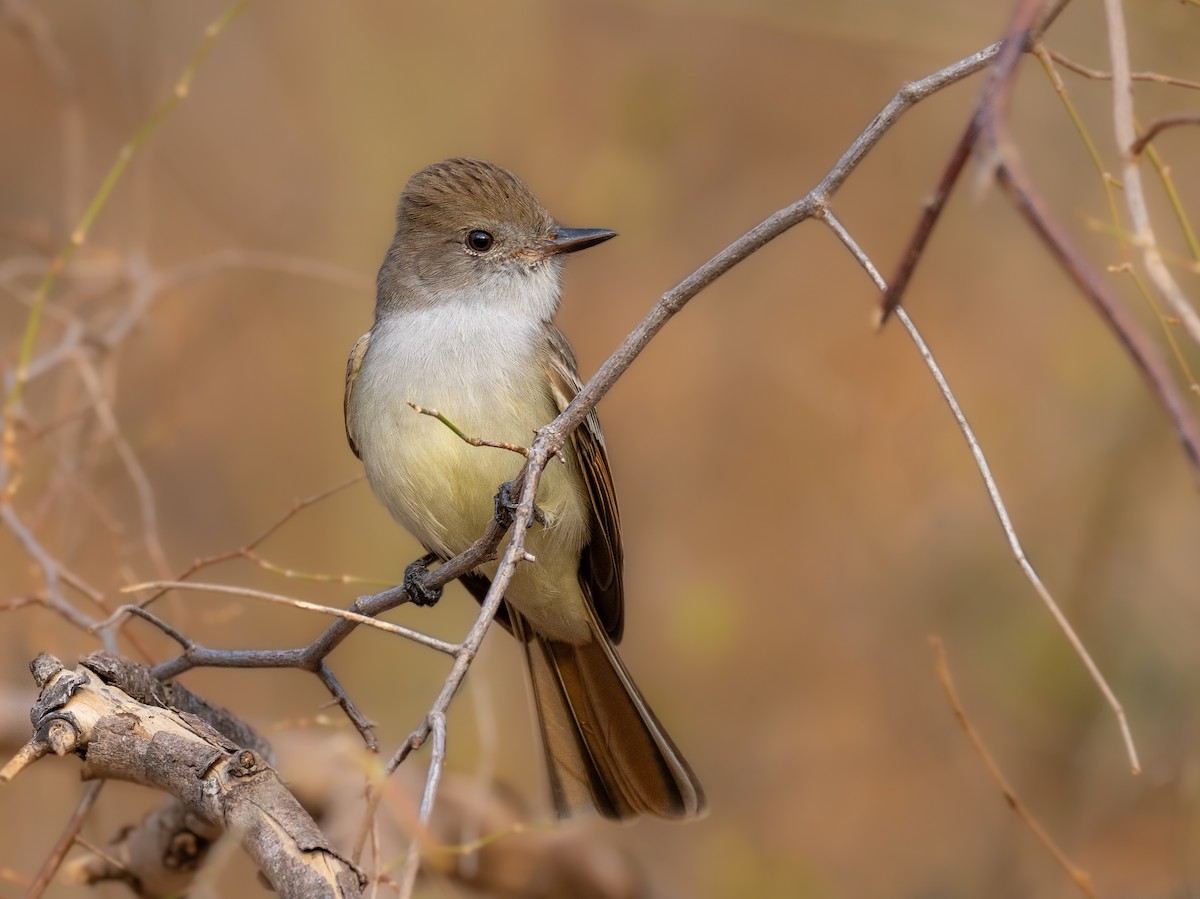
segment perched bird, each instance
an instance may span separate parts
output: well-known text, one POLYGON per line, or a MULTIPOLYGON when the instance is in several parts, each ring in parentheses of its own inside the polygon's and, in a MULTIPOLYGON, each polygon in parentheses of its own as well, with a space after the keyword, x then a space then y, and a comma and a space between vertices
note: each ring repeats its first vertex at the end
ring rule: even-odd
MULTIPOLYGON (((416 413, 409 403, 436 409, 464 432, 494 441, 527 446, 537 428, 554 419, 582 387, 573 350, 552 320, 560 303, 563 256, 615 237, 610 230, 563 228, 553 219, 522 181, 498 165, 456 157, 425 168, 410 179, 398 203, 395 235, 379 272, 374 326, 356 342, 348 363, 345 396, 346 434, 381 502, 428 550, 427 562, 449 559, 475 543, 495 515, 497 488, 519 474, 522 457, 505 449, 471 446, 436 419, 416 413)), ((550 463, 537 492, 538 519, 527 534, 527 547, 537 561, 520 565, 505 594, 498 619, 525 646, 555 806, 562 817, 591 806, 610 819, 646 814, 678 819, 701 813, 706 800, 697 778, 641 695, 615 649, 623 631, 622 551, 617 504, 598 418, 592 412, 561 451, 566 464, 550 463)), ((497 569, 494 561, 460 579, 481 603, 497 569)))

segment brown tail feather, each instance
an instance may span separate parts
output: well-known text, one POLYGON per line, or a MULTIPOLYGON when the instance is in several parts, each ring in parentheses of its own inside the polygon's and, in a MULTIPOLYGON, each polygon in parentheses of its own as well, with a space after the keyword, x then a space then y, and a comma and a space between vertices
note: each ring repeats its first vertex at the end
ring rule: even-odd
POLYGON ((560 817, 592 806, 605 817, 621 819, 647 814, 665 818, 693 817, 704 811, 705 799, 700 783, 638 691, 603 629, 593 622, 591 643, 580 646, 546 640, 531 631, 527 623, 510 608, 514 632, 526 649, 554 801, 560 817))

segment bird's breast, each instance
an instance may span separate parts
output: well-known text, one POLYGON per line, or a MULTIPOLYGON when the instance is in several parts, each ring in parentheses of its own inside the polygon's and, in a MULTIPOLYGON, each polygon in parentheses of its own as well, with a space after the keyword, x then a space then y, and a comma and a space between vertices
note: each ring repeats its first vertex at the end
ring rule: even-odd
MULTIPOLYGON (((474 308, 468 311, 439 308, 395 315, 377 322, 351 398, 350 423, 373 489, 397 519, 429 549, 448 557, 468 548, 482 533, 493 516, 497 486, 516 477, 525 461, 520 454, 500 448, 471 446, 438 419, 413 411, 409 402, 441 413, 466 436, 527 447, 537 428, 552 420, 558 413, 546 382, 542 325, 474 308)), ((537 502, 551 525, 532 540, 554 555, 576 560, 587 533, 586 501, 579 478, 554 461, 544 473, 537 502)))

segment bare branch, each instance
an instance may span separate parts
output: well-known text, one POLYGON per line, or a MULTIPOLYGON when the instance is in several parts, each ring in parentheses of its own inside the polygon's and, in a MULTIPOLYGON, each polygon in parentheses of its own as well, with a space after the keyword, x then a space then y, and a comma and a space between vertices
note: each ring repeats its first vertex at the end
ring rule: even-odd
MULTIPOLYGON (((528 458, 528 448, 511 443, 488 440, 478 437, 472 437, 467 435, 445 415, 437 410, 420 406, 410 400, 405 401, 416 413, 434 418, 446 427, 456 436, 464 442, 471 446, 503 449, 523 456, 528 458)), ((560 460, 565 463, 565 459, 560 456, 560 460)))
POLYGON ((137 496, 143 527, 143 543, 160 576, 165 576, 169 569, 159 534, 157 502, 151 482, 135 452, 123 433, 102 387, 94 365, 83 353, 73 353, 72 357, 77 371, 91 401, 91 406, 104 429, 128 475, 137 496))
POLYGON ((1014 152, 996 169, 999 182, 1066 272, 1096 309, 1134 361, 1164 407, 1194 468, 1200 468, 1200 426, 1156 347, 1114 294, 1106 281, 1084 260, 1082 255, 1054 220, 1037 194, 1014 152))
MULTIPOLYGON (((220 837, 222 831, 189 815, 183 804, 168 795, 158 807, 134 826, 124 828, 102 849, 78 838, 76 842, 91 853, 73 859, 63 866, 60 878, 65 883, 88 885, 115 880, 135 883, 139 896, 165 897, 189 894, 198 868, 208 859, 210 849, 220 837)), ((192 891, 190 895, 199 895, 200 891, 192 891)))
MULTIPOLYGON (((1196 90, 1200 90, 1200 82, 1188 80, 1154 72, 1131 72, 1130 80, 1150 82, 1196 90)), ((1112 79, 1112 73, 1087 67, 1053 50, 1048 50, 1050 57, 1064 67, 1075 73, 1094 80, 1108 80, 1112 79)))
MULTIPOLYGON (((317 612, 400 636, 427 647, 448 654, 453 654, 459 649, 457 645, 431 637, 411 629, 381 621, 369 616, 337 608, 309 602, 284 595, 229 585, 201 583, 189 581, 152 581, 123 588, 123 592, 182 590, 222 594, 242 597, 265 602, 289 606, 300 610, 317 612)), ((112 624, 122 615, 138 607, 122 606, 110 618, 98 623, 94 629, 100 630, 112 624)))
POLYGON ((1200 125, 1200 113, 1181 113, 1160 118, 1153 121, 1145 130, 1130 146, 1129 151, 1130 155, 1135 157, 1140 155, 1149 143, 1163 131, 1169 128, 1187 125, 1200 125))
MULTIPOLYGON (((1014 152, 1006 144, 1002 111, 1017 58, 1066 3, 1051 3, 1039 23, 1037 2, 1023 2, 1008 38, 922 80, 903 86, 818 185, 798 201, 772 215, 664 294, 556 420, 538 431, 529 448, 466 437, 436 411, 413 408, 439 418, 469 443, 522 453, 527 461, 514 488, 521 497, 510 529, 495 521, 469 551, 427 572, 416 582, 432 590, 494 558, 506 531, 510 533, 496 577, 466 638, 456 645, 378 621, 373 617, 410 599, 403 586, 357 598, 348 612, 271 593, 185 581, 201 567, 240 557, 273 571, 294 574, 264 561, 254 548, 293 516, 300 504, 245 547, 197 561, 175 581, 159 580, 131 587, 157 591, 137 606, 122 606, 101 622, 93 622, 58 595, 58 580, 72 583, 55 560, 45 553, 39 558, 50 594, 16 598, 57 608, 56 601, 109 641, 132 615, 156 625, 180 644, 182 653, 153 669, 159 677, 170 678, 196 667, 294 667, 316 673, 373 748, 371 725, 357 710, 325 662, 329 654, 360 624, 382 629, 454 656, 452 668, 424 719, 391 758, 389 771, 429 739, 434 745, 418 811, 421 822, 428 823, 439 793, 447 742, 446 713, 478 651, 519 563, 532 560, 525 548, 526 527, 535 515, 534 499, 542 472, 570 435, 668 320, 707 285, 794 225, 814 215, 826 222, 884 290, 877 271, 830 210, 831 199, 851 172, 908 108, 931 94, 995 62, 995 70, 942 181, 941 203, 955 184, 973 148, 986 139, 1000 181, 1042 231, 1054 230, 1027 181, 1023 183, 1014 152), (166 591, 178 589, 220 592, 333 615, 338 619, 306 647, 274 651, 208 649, 145 610, 166 591)), ((159 294, 215 272, 233 267, 258 267, 360 287, 365 280, 331 266, 264 253, 230 250, 154 274, 140 258, 130 258, 124 274, 132 285, 128 304, 95 342, 98 354, 108 352, 130 332, 159 294)), ((979 445, 934 359, 902 307, 895 312, 929 367, 968 444, 1016 560, 1074 646, 1117 715, 1134 770, 1139 765, 1122 709, 1026 558, 979 445)), ((0 488, 8 474, 1 466, 15 459, 16 406, 22 386, 38 374, 84 351, 85 328, 64 308, 62 341, 35 359, 23 351, 4 416, 5 459, 0 461, 0 488)), ((1105 314, 1166 404, 1196 464, 1196 430, 1186 410, 1180 412, 1138 331, 1130 329, 1106 295, 1095 299, 1091 283, 1084 289, 1105 314)), ((82 361, 98 420, 128 470, 140 501, 147 542, 153 532, 153 496, 122 436, 100 389, 91 351, 82 361)), ((82 226, 47 272, 33 296, 27 343, 37 330, 37 315, 55 311, 46 295, 88 230, 82 226)), ((416 832, 401 875, 401 895, 411 894, 419 864, 424 835, 416 832)), ((1073 250, 1055 234, 1044 238, 1068 269, 1079 260, 1073 250)), ((933 210, 925 234, 914 237, 911 265, 915 265, 937 217, 933 210)), ((0 502, 0 513, 11 512, 12 480, 0 502)), ((102 606, 103 596, 84 585, 76 588, 102 606)))
POLYGON ((1134 243, 1141 248, 1143 264, 1150 279, 1194 341, 1200 345, 1200 317, 1171 274, 1160 253, 1147 206, 1135 147, 1138 139, 1134 122, 1132 89, 1124 15, 1120 0, 1104 0, 1105 16, 1109 32, 1109 49, 1113 75, 1113 120, 1117 145, 1121 154, 1121 168, 1125 200, 1134 231, 1134 243))
POLYGON ((53 30, 42 9, 27 0, 6 0, 0 7, 0 12, 17 33, 26 38, 38 62, 58 97, 58 114, 62 140, 61 149, 63 156, 63 213, 66 221, 75 221, 82 211, 83 183, 86 154, 85 147, 85 123, 77 82, 67 54, 56 40, 53 30))
POLYGON ((940 638, 934 635, 929 642, 934 651, 938 677, 946 693, 948 702, 956 719, 983 762, 989 774, 999 787, 1007 804, 1037 838, 1085 896, 1097 899, 1089 875, 1073 863, 1057 845, 1037 819, 1021 800, 1007 780, 982 739, 968 719, 956 692, 940 638))
MULTIPOLYGON (((0 456, 9 479, 17 462, 15 439, 15 415, 29 372, 43 308, 51 290, 79 247, 84 244, 92 227, 132 158, 158 126, 188 94, 195 74, 222 30, 244 10, 250 0, 237 0, 205 30, 204 38, 196 49, 169 96, 151 115, 121 149, 84 214, 76 225, 67 243, 54 258, 38 286, 22 339, 13 386, 7 391, 3 409, 3 425, 0 456)), ((6 495, 11 496, 12 483, 7 486, 6 495)))
MULTIPOLYGON (((983 450, 939 365, 911 318, 902 307, 897 307, 895 313, 926 364, 967 443, 1012 553, 1023 573, 1083 664, 1115 716, 1125 747, 1132 772, 1137 775, 1141 769, 1137 751, 1123 707, 1081 640, 1027 557, 1012 522, 983 450)), ((886 292, 887 286, 871 261, 833 214, 827 210, 823 216, 831 228, 881 290, 886 292)))
MULTIPOLYGON (((999 184, 1014 202, 1020 212, 1113 331, 1163 405, 1194 468, 1200 470, 1200 426, 1153 343, 1067 237, 1041 201, 1023 167, 1017 150, 1008 133, 1005 115, 1012 82, 1021 54, 1040 33, 1029 28, 1038 15, 1038 3, 1024 0, 1019 5, 995 59, 989 81, 940 182, 938 196, 919 221, 893 283, 881 301, 881 322, 900 304, 908 281, 944 203, 945 196, 962 174, 964 144, 982 144, 999 184)), ((1154 239, 1146 217, 1146 232, 1139 232, 1148 270, 1154 263, 1165 273, 1165 266, 1155 246, 1143 243, 1154 239)), ((1179 314, 1197 317, 1197 333, 1200 337, 1200 320, 1175 286, 1177 296, 1186 308, 1179 314)), ((1132 159, 1125 164, 1126 176, 1139 177, 1132 159)), ((1120 0, 1105 0, 1118 6, 1120 0)), ((1168 275, 1167 288, 1174 286, 1168 275)), ((1140 180, 1135 194, 1140 197, 1140 180)))
POLYGON ((858 165, 907 110, 922 100, 986 67, 996 57, 1001 45, 996 43, 924 78, 903 85, 845 152, 815 188, 797 201, 773 214, 699 267, 689 276, 662 295, 659 301, 600 368, 552 425, 557 449, 666 323, 702 290, 733 267, 794 226, 819 213, 858 165))
POLYGON ((84 630, 89 629, 94 623, 91 618, 82 613, 63 597, 59 589, 61 566, 42 546, 18 516, 11 504, 0 502, 0 520, 19 540, 28 554, 38 565, 42 572, 47 593, 39 600, 76 626, 84 630))
POLYGON ((927 203, 880 304, 879 324, 883 325, 902 301, 915 268, 922 256, 933 230, 953 189, 959 181, 971 152, 975 148, 986 117, 1001 117, 1008 101, 1008 86, 1020 57, 1039 36, 1040 32, 1028 30, 1036 15, 1037 3, 1030 0, 1022 0, 1017 5, 1004 39, 998 44, 991 71, 975 110, 952 152, 931 198, 927 203))
POLYGON ((33 710, 35 733, 30 744, 46 744, 58 755, 77 753, 84 758, 84 779, 131 781, 168 793, 180 801, 190 816, 230 831, 281 897, 359 896, 364 882, 356 868, 338 854, 260 754, 234 743, 196 716, 138 702, 114 684, 106 684, 85 666, 70 672, 55 658, 42 654, 31 666, 42 692, 33 710))
POLYGON ((73 845, 75 840, 104 786, 104 781, 96 781, 86 786, 76 808, 68 820, 51 850, 43 861, 42 865, 24 893, 24 899, 38 899, 49 885, 73 845))
MULTIPOLYGON (((186 580, 198 571, 215 564, 241 557, 252 558, 254 550, 279 530, 301 511, 353 485, 365 480, 365 473, 360 473, 312 496, 296 500, 290 509, 242 547, 212 556, 196 560, 175 579, 186 580)), ((157 596, 146 601, 145 605, 155 600, 157 596)))

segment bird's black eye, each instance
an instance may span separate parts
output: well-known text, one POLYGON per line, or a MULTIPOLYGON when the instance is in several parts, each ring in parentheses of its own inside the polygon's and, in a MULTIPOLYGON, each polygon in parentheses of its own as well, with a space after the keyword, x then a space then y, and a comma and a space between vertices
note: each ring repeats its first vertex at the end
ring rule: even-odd
POLYGON ((477 229, 469 232, 466 238, 466 243, 467 247, 476 252, 485 252, 493 246, 494 239, 492 234, 484 230, 477 229))

